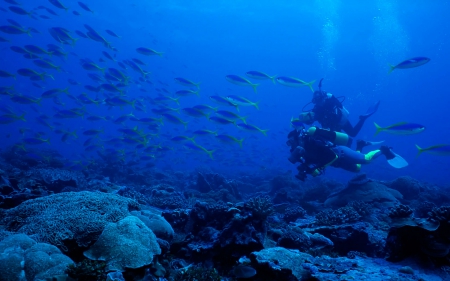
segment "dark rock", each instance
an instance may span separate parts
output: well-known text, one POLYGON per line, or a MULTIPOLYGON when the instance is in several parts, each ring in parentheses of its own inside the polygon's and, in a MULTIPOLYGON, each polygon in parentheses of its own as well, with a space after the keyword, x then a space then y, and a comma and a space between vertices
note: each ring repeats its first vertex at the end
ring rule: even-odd
POLYGON ((417 198, 420 192, 425 190, 424 189, 424 188, 420 182, 408 176, 403 176, 396 179, 388 184, 389 187, 398 191, 403 195, 404 199, 409 200, 417 198))
POLYGON ((341 207, 347 205, 348 202, 355 201, 362 201, 366 203, 372 204, 376 207, 381 208, 387 208, 392 207, 399 204, 399 199, 403 198, 402 194, 396 190, 390 188, 378 182, 372 181, 364 181, 360 179, 359 181, 349 182, 346 188, 342 190, 330 195, 324 204, 328 207, 341 207))
POLYGON ((374 229, 370 224, 360 222, 350 225, 334 226, 330 226, 306 229, 307 232, 320 234, 331 240, 334 245, 333 251, 337 252, 340 256, 346 256, 349 251, 356 251, 365 253, 370 257, 384 257, 385 237, 385 232, 374 229))

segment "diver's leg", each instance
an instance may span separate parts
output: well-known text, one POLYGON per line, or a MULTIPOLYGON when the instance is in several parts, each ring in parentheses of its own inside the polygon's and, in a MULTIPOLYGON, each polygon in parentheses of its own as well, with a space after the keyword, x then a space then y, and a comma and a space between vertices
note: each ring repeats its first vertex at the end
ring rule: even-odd
POLYGON ((374 159, 380 155, 382 155, 381 154, 380 150, 377 150, 371 151, 366 154, 361 153, 353 150, 348 147, 344 146, 337 146, 333 148, 333 150, 339 157, 341 161, 347 164, 366 164, 370 163, 372 159, 374 159))

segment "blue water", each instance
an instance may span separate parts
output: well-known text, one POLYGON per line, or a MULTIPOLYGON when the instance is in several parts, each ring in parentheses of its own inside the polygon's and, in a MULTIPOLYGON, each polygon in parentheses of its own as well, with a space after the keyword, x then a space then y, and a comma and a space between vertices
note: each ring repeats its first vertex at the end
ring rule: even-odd
MULTIPOLYGON (((448 117, 447 75, 450 56, 448 51, 450 23, 447 19, 450 6, 448 1, 357 1, 319 0, 301 4, 296 1, 106 1, 89 1, 88 5, 95 13, 85 11, 74 1, 60 0, 70 10, 64 11, 43 0, 21 0, 22 8, 31 11, 41 5, 54 10, 59 16, 54 16, 41 9, 35 10, 32 17, 16 14, 8 10, 10 3, 0 2, 1 25, 10 25, 6 19, 13 19, 25 27, 33 27, 41 33, 10 35, 1 32, 0 36, 11 41, 1 43, 0 69, 14 74, 20 67, 51 73, 56 80, 37 81, 44 89, 36 88, 27 77, 0 78, 0 86, 14 86, 14 95, 24 94, 38 98, 45 90, 68 87, 72 97, 85 92, 93 99, 104 99, 106 94, 86 91, 84 85, 98 86, 86 74, 95 72, 83 70, 79 59, 91 59, 101 67, 120 69, 131 78, 124 99, 142 101, 147 112, 135 110, 130 106, 110 108, 106 105, 86 105, 84 117, 69 119, 54 119, 55 110, 82 108, 63 92, 59 97, 65 106, 57 105, 50 99, 42 99, 41 106, 13 103, 7 95, 0 95, 1 108, 10 107, 17 114, 25 113, 26 122, 22 121, 1 125, 0 141, 2 149, 20 143, 24 137, 36 137, 36 133, 44 133, 41 138, 50 139, 50 144, 26 145, 27 152, 44 156, 47 149, 55 149, 65 158, 69 169, 83 169, 101 153, 117 153, 117 159, 139 162, 142 167, 149 163, 161 169, 184 170, 207 167, 225 174, 249 173, 258 174, 295 171, 295 166, 288 162, 289 149, 285 144, 291 117, 296 117, 311 99, 312 93, 308 87, 292 88, 266 81, 251 80, 259 85, 257 94, 249 87, 238 86, 225 81, 225 76, 231 74, 245 76, 246 71, 257 70, 272 75, 291 76, 308 81, 324 79, 323 89, 337 96, 345 96, 344 106, 350 111, 350 121, 354 124, 370 105, 380 100, 381 104, 378 112, 368 120, 357 138, 376 141, 383 140, 409 162, 409 167, 399 170, 390 167, 382 157, 361 169, 371 177, 386 181, 404 175, 438 184, 446 184, 450 158, 424 154, 416 158, 415 144, 425 147, 438 144, 450 144, 448 117), (167 106, 183 108, 201 104, 216 106, 208 97, 212 95, 239 95, 258 103, 261 110, 243 106, 238 113, 231 107, 218 106, 247 117, 248 123, 270 131, 266 134, 245 132, 232 125, 217 125, 204 118, 193 118, 182 114, 172 113, 188 123, 187 128, 165 121, 158 131, 151 131, 143 124, 129 120, 120 126, 108 121, 91 122, 85 119, 91 115, 117 117, 131 112, 138 118, 159 117, 150 110, 159 106, 149 102, 165 89, 172 93, 187 88, 175 83, 174 77, 182 77, 200 83, 200 96, 180 97, 180 106, 171 102, 167 106), (62 68, 62 72, 38 68, 33 62, 10 50, 10 46, 22 46, 31 44, 45 48, 47 44, 60 45, 68 54, 67 59, 43 56, 62 68), (192 136, 192 132, 199 129, 209 129, 244 140, 242 149, 236 144, 224 144, 212 136, 195 138, 198 144, 208 150, 215 150, 211 160, 205 152, 194 151, 169 139, 175 136, 192 136), (390 135, 383 132, 374 138, 375 128, 373 122, 386 126, 402 121, 423 124, 427 129, 420 134, 405 136, 390 135), (143 148, 128 144, 110 145, 105 141, 123 136, 117 129, 136 127, 145 134, 148 141, 143 148), (147 77, 151 83, 139 81, 140 74, 129 68, 125 70, 103 56, 101 51, 106 51, 120 61, 137 58, 146 63, 142 68, 152 73, 147 77), (388 75, 389 66, 418 55, 431 58, 429 64, 416 68, 395 70, 388 75), (91 26, 116 48, 116 52, 93 40, 81 38, 75 34, 75 30, 86 32, 84 24, 91 26), (70 31, 71 36, 79 39, 74 46, 60 44, 47 31, 53 27, 62 27, 70 31), (87 129, 105 129, 96 142, 99 146, 93 151, 85 151, 84 141, 90 137, 82 135, 87 129), (144 56, 135 51, 140 46, 163 52, 163 56, 144 56), (65 142, 61 141, 61 134, 54 133, 58 129, 77 132, 78 138, 71 137, 65 142), (35 118, 45 114, 54 129, 38 124, 35 118), (105 29, 113 30, 121 39, 107 35, 105 29), (82 84, 75 86, 68 84, 69 77, 82 84), (154 155, 154 160, 139 160, 143 156, 154 155), (39 15, 46 15, 51 19, 41 19, 39 15), (28 128, 24 134, 18 132, 22 128, 28 128), (166 150, 158 152, 158 144, 166 150), (73 15, 75 9, 81 16, 73 15)), ((325 177, 343 180, 349 179, 354 174, 328 167, 325 177)))

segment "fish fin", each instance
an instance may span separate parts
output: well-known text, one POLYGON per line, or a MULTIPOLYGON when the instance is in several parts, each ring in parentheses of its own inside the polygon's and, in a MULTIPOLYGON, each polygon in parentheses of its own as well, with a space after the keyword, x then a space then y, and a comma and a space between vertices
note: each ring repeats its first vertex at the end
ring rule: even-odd
POLYGON ((255 93, 257 93, 257 86, 259 86, 259 84, 251 84, 252 87, 255 93))
POLYGON ((263 132, 264 136, 267 136, 267 133, 268 129, 264 130, 260 130, 262 134, 263 132))
POLYGON ((244 140, 244 138, 240 139, 242 140, 237 140, 237 141, 240 146, 240 148, 242 148, 242 144, 244 140))
POLYGON ((209 150, 209 151, 205 149, 205 151, 209 156, 211 159, 215 159, 213 157, 213 153, 217 150, 209 150))
POLYGON ((416 158, 425 151, 425 150, 421 148, 421 147, 416 144, 417 145, 415 145, 418 150, 418 152, 416 156, 416 158))
POLYGON ((313 93, 314 91, 314 90, 312 86, 315 82, 317 80, 314 80, 308 83, 305 84, 310 88, 313 93))
POLYGON ((388 74, 390 74, 395 68, 396 67, 390 64, 389 65, 390 68, 388 74))
POLYGON ((268 77, 272 80, 273 84, 276 84, 276 80, 275 80, 277 76, 278 75, 274 75, 274 76, 269 77, 271 76, 268 77))
POLYGON ((379 126, 376 122, 374 122, 375 128, 376 126, 376 131, 374 135, 375 136, 379 134, 383 129, 383 128, 379 126))

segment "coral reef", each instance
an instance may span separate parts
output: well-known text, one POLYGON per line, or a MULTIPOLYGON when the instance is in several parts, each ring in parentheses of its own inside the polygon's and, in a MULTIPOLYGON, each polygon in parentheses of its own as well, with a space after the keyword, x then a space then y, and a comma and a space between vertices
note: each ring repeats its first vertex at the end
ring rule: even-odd
POLYGON ((173 281, 221 281, 222 279, 221 277, 215 269, 204 268, 199 266, 192 266, 185 270, 180 271, 174 276, 173 281))
POLYGON ((27 201, 16 207, 5 211, 3 216, 0 221, 0 225, 4 225, 6 230, 22 233, 29 235, 41 242, 49 243, 56 246, 64 251, 68 251, 68 245, 82 247, 87 247, 96 240, 100 235, 107 223, 112 222, 116 222, 130 215, 131 211, 139 209, 139 205, 134 201, 115 194, 111 194, 83 191, 85 192, 73 192, 56 194, 27 201))
POLYGON ((402 194, 396 190, 390 188, 380 182, 364 179, 365 176, 359 175, 355 181, 350 181, 346 188, 335 193, 329 195, 324 204, 328 207, 342 207, 353 201, 361 201, 372 205, 380 209, 392 207, 399 204, 399 200, 403 198, 402 194))
POLYGON ((413 214, 413 210, 408 206, 401 204, 398 205, 394 207, 389 210, 389 217, 394 218, 405 218, 409 217, 413 214))
POLYGON ((139 268, 150 264, 153 260, 153 256, 161 254, 161 250, 157 241, 156 235, 140 220, 137 217, 129 216, 115 223, 110 223, 106 225, 102 233, 98 239, 84 254, 88 259, 95 260, 105 261, 107 265, 106 268, 107 271, 125 271, 125 268, 139 268))
POLYGON ((361 217, 365 217, 370 215, 372 212, 373 208, 372 204, 367 203, 363 201, 352 201, 348 203, 348 207, 350 207, 354 209, 361 217))
POLYGON ((270 197, 266 196, 264 197, 256 197, 252 198, 245 204, 245 208, 247 208, 251 213, 255 219, 262 220, 266 220, 269 215, 273 214, 274 211, 272 207, 273 205, 271 201, 270 197))
POLYGON ((102 261, 97 261, 86 259, 76 264, 71 264, 66 268, 65 273, 70 277, 76 280, 97 281, 102 281, 106 280, 107 275, 106 268, 106 262, 102 261))
POLYGON ((303 218, 306 214, 306 212, 302 207, 298 206, 290 208, 287 208, 285 211, 283 215, 283 220, 288 223, 294 221, 295 221, 299 218, 303 218))
POLYGON ((316 215, 316 224, 325 226, 332 225, 338 225, 355 222, 359 220, 360 219, 360 215, 351 207, 347 206, 348 207, 342 207, 336 210, 328 210, 320 212, 316 215))
POLYGON ((0 241, 0 264, 1 280, 44 280, 53 278, 55 276, 64 275, 65 268, 74 262, 70 258, 62 254, 59 249, 51 245, 43 243, 38 243, 24 234, 14 234, 0 241))

